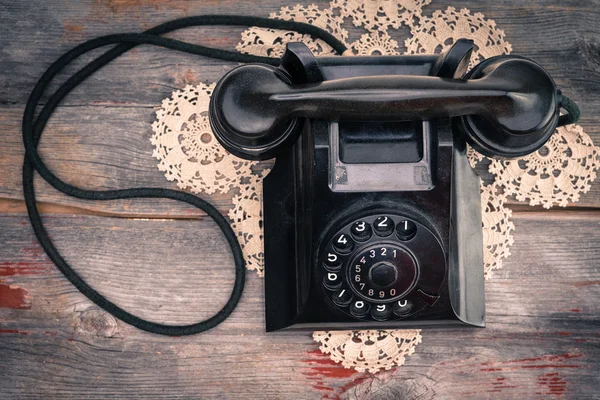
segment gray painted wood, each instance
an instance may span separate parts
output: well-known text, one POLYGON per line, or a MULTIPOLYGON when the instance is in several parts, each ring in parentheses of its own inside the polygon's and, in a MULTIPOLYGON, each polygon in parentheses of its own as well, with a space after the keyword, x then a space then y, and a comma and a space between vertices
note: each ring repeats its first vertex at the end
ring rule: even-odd
MULTIPOLYGON (((105 67, 67 97, 64 107, 55 114, 42 141, 49 164, 75 178, 72 182, 107 188, 143 186, 176 187, 164 179, 151 156, 150 125, 155 118, 154 110, 172 91, 197 82, 214 82, 235 64, 143 46, 105 67)), ((23 105, 35 81, 48 65, 67 49, 85 40, 102 34, 143 29, 172 18, 203 13, 220 12, 247 12, 257 14, 255 6, 251 3, 221 2, 217 4, 202 2, 166 2, 158 0, 103 0, 78 2, 21 2, 6 5, 0 12, 0 36, 16 38, 4 44, 0 61, 0 104, 2 108, 1 129, 7 134, 8 143, 0 149, 0 157, 5 175, 0 181, 0 196, 12 199, 19 198, 21 144, 19 136, 23 105)), ((600 9, 595 3, 583 4, 577 2, 529 3, 505 2, 436 2, 423 10, 429 14, 450 4, 458 8, 468 7, 474 12, 482 12, 504 30, 508 41, 512 43, 514 53, 533 58, 549 71, 563 91, 579 103, 582 110, 581 125, 596 142, 600 142, 600 129, 597 116, 600 112, 600 100, 596 94, 600 89, 599 27, 600 9)), ((233 48, 238 41, 240 29, 216 27, 186 30, 175 37, 224 48, 233 48)), ((131 202, 115 202, 117 206, 60 198, 43 186, 39 189, 40 200, 76 206, 98 211, 126 214, 131 202)), ((599 205, 600 184, 594 183, 591 191, 573 206, 588 207, 599 205)), ((277 10, 284 3, 273 0, 261 3, 259 14, 264 15, 277 10)), ((179 215, 179 209, 170 207, 174 203, 157 201, 157 210, 179 215)), ((139 213, 151 213, 153 207, 142 204, 139 213)), ((225 207, 229 196, 212 198, 225 207)), ((401 30, 397 38, 400 44, 408 33, 401 30)), ((359 37, 359 29, 350 29, 352 37, 359 37)))
MULTIPOLYGON (((155 118, 154 110, 172 91, 197 82, 214 82, 235 64, 143 46, 105 67, 65 99, 65 106, 55 114, 42 142, 50 165, 66 164, 56 172, 70 173, 74 183, 94 184, 104 188, 144 186, 176 187, 164 179, 151 156, 150 125, 155 118)), ((172 18, 203 13, 220 12, 245 12, 264 15, 277 10, 283 3, 276 1, 261 2, 260 11, 251 3, 220 2, 216 4, 203 2, 166 2, 158 0, 104 0, 77 2, 19 2, 6 5, 0 12, 0 36, 14 38, 1 47, 0 68, 0 105, 2 112, 0 127, 7 136, 7 144, 0 149, 0 158, 5 175, 0 181, 0 196, 12 199, 19 198, 21 144, 19 136, 23 105, 35 81, 49 64, 67 49, 85 40, 102 34, 143 29, 172 18)), ((595 3, 564 2, 548 3, 496 2, 435 2, 424 9, 427 14, 451 4, 458 8, 468 7, 474 12, 482 12, 504 30, 508 41, 512 43, 514 53, 533 58, 549 71, 563 91, 579 103, 582 110, 581 125, 596 142, 600 142, 600 127, 596 116, 600 113, 600 100, 596 94, 600 89, 600 29, 596 22, 600 16, 600 7, 595 3)), ((174 37, 220 47, 233 49, 238 41, 240 29, 214 27, 186 30, 174 37)), ((97 211, 126 214, 132 202, 118 202, 114 205, 88 203, 59 197, 42 185, 39 191, 41 200, 76 206, 97 211)), ((142 204, 135 209, 141 213, 162 212, 179 215, 179 208, 172 209, 172 202, 157 202, 157 209, 142 204)), ((594 183, 591 191, 573 206, 590 207, 598 205, 600 184, 594 183)), ((225 207, 229 196, 212 198, 225 207)), ((399 32, 396 38, 402 45, 406 29, 399 32)), ((350 29, 352 37, 359 37, 359 29, 350 29)))
MULTIPOLYGON (((124 324, 93 306, 60 275, 35 240, 24 213, 20 183, 22 155, 20 120, 27 95, 44 69, 63 52, 86 39, 120 31, 138 31, 173 18, 206 13, 242 13, 262 16, 298 1, 269 0, 260 2, 158 0, 0 1, 0 164, 0 393, 2 398, 189 398, 457 398, 595 398, 600 384, 600 309, 599 183, 572 208, 544 211, 513 204, 516 232, 512 255, 486 285, 488 326, 481 330, 433 330, 423 332, 423 342, 403 367, 376 375, 347 370, 329 360, 306 333, 264 334, 262 279, 249 272, 247 287, 239 307, 224 324, 205 334, 177 339, 146 334, 124 324)), ((193 322, 213 314, 226 300, 233 280, 231 258, 223 249, 224 241, 214 224, 189 207, 169 201, 153 200, 86 202, 65 197, 38 179, 36 185, 50 234, 67 259, 93 285, 126 309, 159 322, 193 322)), ((215 81, 233 65, 143 46, 113 63, 72 93, 52 119, 41 145, 41 152, 60 177, 87 188, 177 187, 158 171, 149 140, 155 107, 174 90, 193 83, 215 81)), ((581 104, 583 129, 600 144, 600 50, 599 1, 434 1, 424 12, 453 6, 483 13, 505 31, 515 53, 533 58, 547 68, 563 91, 581 104)), ((184 31, 174 37, 232 50, 238 41, 240 29, 209 28, 184 31)), ((207 197, 224 212, 229 208, 231 194, 207 197)))
MULTIPOLYGON (((263 281, 251 272, 241 304, 227 321, 212 331, 191 337, 172 338, 143 333, 114 319, 96 308, 60 276, 33 238, 25 217, 17 214, 0 216, 2 226, 0 256, 3 261, 3 284, 24 290, 19 300, 24 307, 0 308, 0 349, 4 365, 0 379, 4 397, 109 397, 124 398, 140 396, 165 397, 179 396, 233 398, 313 398, 326 395, 389 398, 393 393, 399 398, 484 398, 499 395, 503 398, 546 397, 554 394, 574 398, 592 398, 599 384, 600 328, 598 297, 600 293, 599 244, 597 237, 600 215, 596 212, 556 212, 551 219, 537 213, 518 213, 515 217, 516 232, 512 255, 486 286, 488 326, 484 329, 423 331, 423 342, 401 369, 373 375, 346 370, 321 355, 308 333, 263 333, 263 281)), ((163 221, 52 214, 44 217, 50 233, 65 256, 90 283, 128 310, 158 322, 183 323, 205 318, 222 304, 230 290, 233 274, 230 256, 222 252, 223 239, 210 221, 163 221)))

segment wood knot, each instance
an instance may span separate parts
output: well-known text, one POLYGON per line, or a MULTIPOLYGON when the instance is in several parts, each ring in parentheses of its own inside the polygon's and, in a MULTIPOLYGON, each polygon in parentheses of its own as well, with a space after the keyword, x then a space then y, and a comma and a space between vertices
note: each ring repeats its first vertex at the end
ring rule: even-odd
POLYGON ((76 332, 102 337, 110 338, 114 337, 118 333, 119 327, 116 318, 104 311, 98 308, 90 308, 80 312, 76 312, 72 322, 76 332))
POLYGON ((584 65, 590 69, 595 72, 600 72, 600 44, 595 37, 581 37, 578 41, 579 52, 582 56, 584 65))
POLYGON ((188 68, 185 72, 181 73, 177 73, 175 77, 175 82, 176 86, 181 87, 187 86, 190 85, 197 85, 200 80, 200 79, 196 73, 192 70, 188 68))

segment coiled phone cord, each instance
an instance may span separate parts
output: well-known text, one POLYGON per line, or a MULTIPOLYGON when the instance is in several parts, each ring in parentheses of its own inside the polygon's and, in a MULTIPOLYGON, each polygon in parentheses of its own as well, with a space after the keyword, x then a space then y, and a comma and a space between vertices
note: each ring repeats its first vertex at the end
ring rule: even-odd
MULTIPOLYGON (((163 37, 159 35, 187 27, 212 25, 255 26, 266 28, 291 30, 323 40, 341 55, 347 50, 346 46, 327 31, 305 23, 256 17, 229 15, 206 15, 179 19, 159 25, 143 33, 109 35, 87 41, 66 53, 50 66, 38 81, 27 102, 23 118, 23 140, 26 152, 23 168, 23 190, 29 217, 36 236, 49 257, 70 282, 82 293, 98 306, 119 319, 140 329, 153 333, 177 336, 196 334, 212 328, 224 321, 235 308, 241 297, 245 281, 245 270, 243 254, 234 232, 225 218, 209 203, 191 194, 174 190, 158 188, 144 188, 109 190, 85 190, 64 182, 48 169, 38 154, 37 149, 42 132, 49 118, 62 99, 88 77, 111 61, 139 44, 150 44, 194 54, 236 62, 257 62, 278 65, 281 59, 243 54, 201 46, 163 37), (214 220, 223 233, 231 249, 235 265, 235 281, 230 297, 224 307, 212 317, 204 321, 188 325, 165 325, 140 318, 124 310, 108 300, 85 282, 64 259, 53 244, 41 220, 36 201, 33 180, 34 169, 51 185, 67 195, 86 200, 109 200, 139 198, 166 198, 184 202, 200 209, 214 220), (111 44, 119 44, 82 68, 58 88, 35 119, 35 112, 41 97, 52 79, 73 60, 94 49, 111 44)), ((579 116, 579 111, 574 102, 563 96, 563 106, 569 114, 560 118, 560 126, 575 122, 579 116)))
POLYGON ((110 35, 90 40, 69 51, 50 66, 39 80, 29 97, 24 112, 22 127, 26 154, 23 167, 23 190, 29 217, 36 236, 49 257, 70 282, 82 293, 98 306, 119 319, 140 329, 153 333, 178 336, 196 334, 212 328, 225 320, 236 307, 242 294, 245 281, 245 265, 243 255, 235 234, 227 221, 213 205, 191 194, 174 190, 158 188, 142 188, 111 190, 85 190, 64 182, 48 169, 38 154, 37 149, 42 132, 50 116, 63 98, 88 77, 111 61, 139 44, 151 44, 189 53, 236 62, 259 62, 275 65, 279 64, 279 58, 261 57, 205 47, 158 36, 162 34, 187 27, 213 25, 246 26, 291 30, 323 40, 341 54, 346 50, 346 46, 328 32, 309 24, 257 17, 226 15, 206 15, 179 19, 162 24, 142 33, 110 35), (184 202, 200 209, 214 220, 223 233, 231 249, 235 265, 235 282, 229 299, 222 309, 208 320, 188 325, 167 325, 145 320, 126 311, 108 300, 89 285, 77 274, 56 249, 43 224, 36 203, 33 179, 34 168, 52 186, 67 195, 86 200, 107 200, 141 198, 166 198, 184 202), (49 99, 36 119, 35 111, 41 97, 49 83, 62 69, 79 56, 96 48, 111 44, 119 44, 84 67, 67 80, 49 99))

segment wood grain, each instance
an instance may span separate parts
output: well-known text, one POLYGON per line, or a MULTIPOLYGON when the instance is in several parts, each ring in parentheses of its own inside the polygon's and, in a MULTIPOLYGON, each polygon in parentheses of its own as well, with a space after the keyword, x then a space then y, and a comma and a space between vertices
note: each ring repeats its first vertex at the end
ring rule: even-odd
MULTIPOLYGON (((570 398, 592 398, 599 383, 600 329, 598 298, 600 291, 597 231, 600 221, 600 212, 554 212, 552 220, 534 213, 518 213, 515 217, 515 244, 505 266, 486 285, 488 327, 480 330, 424 330, 422 343, 404 366, 390 373, 368 374, 343 369, 323 356, 306 333, 264 334, 262 280, 251 272, 241 304, 226 322, 208 333, 190 337, 170 338, 145 333, 123 324, 93 306, 58 273, 33 239, 25 217, 17 214, 0 216, 3 229, 0 240, 9 245, 0 249, 3 285, 24 289, 27 308, 0 308, 0 352, 6 365, 0 377, 4 395, 9 397, 158 397, 187 396, 209 398, 314 398, 320 396, 387 398, 484 398, 499 395, 505 398, 544 397, 560 394, 570 398)), ((49 214, 45 218, 50 234, 73 266, 100 291, 130 311, 156 321, 174 323, 190 322, 207 317, 221 306, 231 287, 233 269, 219 232, 209 221, 153 221, 49 214)))
MULTIPOLYGON (((87 39, 109 33, 139 31, 173 18, 210 13, 236 13, 265 16, 297 1, 269 0, 259 2, 159 0, 67 0, 14 2, 0 0, 0 65, 0 369, 0 398, 321 398, 418 399, 545 398, 597 398, 600 385, 600 210, 600 182, 568 209, 541 210, 514 203, 515 243, 504 266, 486 285, 488 326, 481 330, 424 330, 422 343, 402 368, 371 375, 345 369, 321 353, 308 334, 288 333, 264 334, 263 280, 251 272, 241 304, 227 321, 210 332, 190 337, 170 338, 144 333, 117 320, 90 304, 54 267, 36 241, 25 215, 21 187, 22 148, 20 126, 25 101, 40 74, 63 52, 87 39)), ((36 189, 51 237, 73 266, 97 289, 128 310, 158 322, 190 323, 212 315, 226 301, 233 281, 233 267, 219 230, 197 210, 171 201, 151 200, 89 202, 68 198, 36 178, 36 189)), ((149 139, 156 106, 174 90, 200 82, 214 82, 235 64, 141 46, 109 65, 68 96, 52 118, 41 142, 41 153, 59 177, 83 187, 100 189, 151 186, 176 189, 157 168, 149 139)), ((519 2, 515 0, 483 1, 435 0, 423 9, 426 14, 452 6, 483 13, 505 31, 514 53, 532 58, 547 68, 563 91, 581 105, 581 125, 596 143, 600 143, 600 2, 565 0, 519 2)), ((216 27, 186 30, 170 36, 222 48, 234 49, 242 29, 216 27)), ((231 193, 206 197, 224 213, 231 206, 231 193)), ((403 27, 394 38, 401 44, 410 31, 403 27)), ((351 27, 349 40, 356 40, 362 32, 351 27)))
MULTIPOLYGON (((76 184, 101 188, 115 188, 147 186, 177 188, 157 170, 149 140, 156 109, 172 91, 197 82, 214 82, 235 64, 145 46, 141 46, 98 72, 65 99, 64 106, 55 113, 42 141, 42 154, 61 176, 76 184)), ((12 199, 20 198, 20 164, 21 152, 20 128, 23 105, 37 78, 49 64, 67 49, 82 41, 102 34, 143 29, 172 18, 203 13, 258 11, 251 3, 222 2, 217 5, 205 2, 176 2, 167 4, 157 1, 106 0, 71 3, 58 1, 55 8, 39 2, 10 4, 0 11, 0 35, 18 38, 5 44, 0 59, 0 126, 4 140, 0 152, 0 166, 5 173, 0 176, 0 197, 12 199), (37 36, 31 32, 45 32, 37 36)), ((581 124, 596 143, 600 142, 600 98, 596 95, 600 90, 600 29, 595 22, 600 18, 600 6, 565 2, 559 4, 530 2, 526 4, 504 1, 483 3, 439 2, 424 9, 427 14, 451 4, 458 8, 466 6, 495 20, 513 46, 513 53, 533 58, 549 71, 563 91, 579 103, 582 110, 581 124), (526 32, 527 40, 520 40, 526 32)), ((181 207, 169 201, 158 201, 155 209, 144 201, 104 203, 91 203, 60 197, 43 183, 38 190, 41 200, 125 215, 134 207, 137 213, 160 213, 178 216, 182 213, 181 207)), ((174 37, 225 48, 233 48, 239 39, 240 29, 215 27, 185 30, 174 37)), ((591 191, 572 207, 595 207, 600 200, 600 183, 594 182, 591 191)), ((276 1, 261 2, 261 15, 277 10, 283 3, 276 1)), ((229 196, 215 196, 210 199, 226 209, 229 196)), ((359 36, 359 30, 350 28, 351 38, 359 36)))

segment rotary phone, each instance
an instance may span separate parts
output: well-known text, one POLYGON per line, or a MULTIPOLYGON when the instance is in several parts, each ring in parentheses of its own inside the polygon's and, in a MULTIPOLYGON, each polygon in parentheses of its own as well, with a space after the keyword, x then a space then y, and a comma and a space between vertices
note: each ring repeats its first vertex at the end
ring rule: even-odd
POLYGON ((439 326, 485 326, 483 258, 479 180, 466 159, 466 143, 489 157, 518 157, 532 152, 544 145, 559 123, 562 97, 548 73, 533 61, 517 56, 500 56, 487 59, 467 72, 474 42, 462 39, 442 55, 346 57, 315 57, 303 43, 289 43, 279 68, 263 64, 247 64, 232 70, 218 82, 210 103, 210 122, 217 139, 229 152, 251 161, 276 157, 274 168, 264 180, 265 295, 267 332, 285 329, 367 329, 439 326))
POLYGON ((535 62, 517 56, 494 56, 467 72, 474 42, 460 39, 443 55, 360 57, 315 57, 303 43, 289 43, 282 59, 245 54, 188 43, 161 36, 166 33, 193 26, 252 26, 298 32, 324 41, 341 55, 347 50, 346 45, 326 31, 307 23, 249 16, 215 14, 188 17, 169 21, 140 33, 113 34, 91 39, 69 50, 48 67, 29 96, 23 116, 23 192, 31 226, 44 251, 66 278, 94 304, 128 324, 151 333, 179 336, 205 332, 226 320, 241 299, 245 280, 245 259, 235 233, 223 214, 207 201, 186 192, 152 187, 99 190, 80 188, 58 178, 36 150, 47 121, 65 96, 101 68, 140 43, 228 61, 260 63, 243 65, 228 72, 215 87, 209 107, 209 119, 216 138, 229 152, 252 161, 276 157, 275 167, 264 180, 265 288, 267 331, 290 329, 360 329, 441 326, 483 326, 485 313, 479 180, 466 161, 466 142, 483 154, 494 157, 513 157, 528 154, 542 147, 556 127, 576 122, 580 115, 576 104, 559 92, 548 74, 535 62), (45 228, 37 204, 34 185, 35 170, 51 186, 70 197, 98 201, 139 198, 164 198, 184 202, 205 212, 223 233, 234 260, 235 278, 230 297, 220 311, 208 319, 191 324, 173 325, 147 320, 119 307, 89 285, 59 252, 45 228), (40 105, 54 78, 74 60, 93 49, 117 44, 68 78, 40 105))

